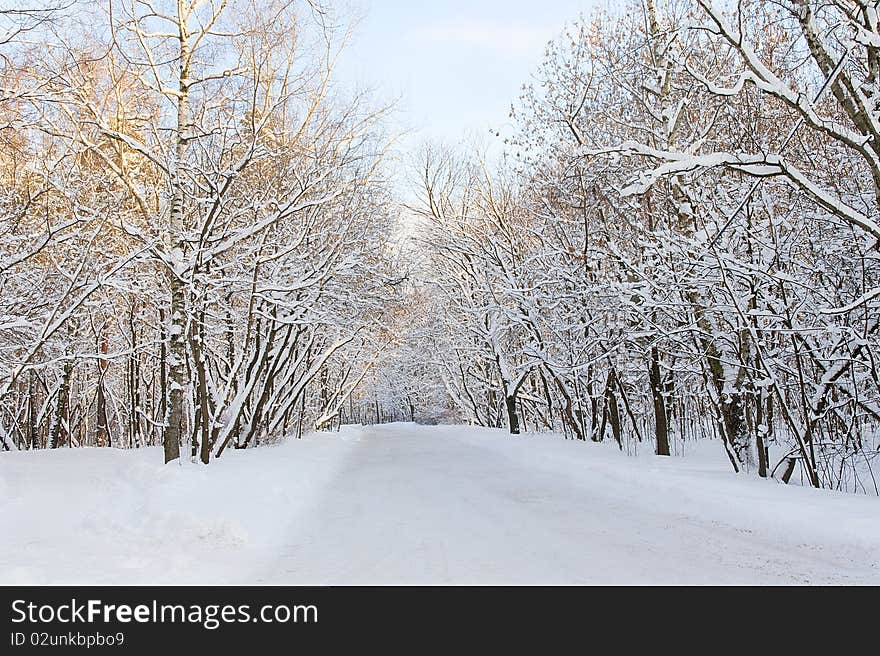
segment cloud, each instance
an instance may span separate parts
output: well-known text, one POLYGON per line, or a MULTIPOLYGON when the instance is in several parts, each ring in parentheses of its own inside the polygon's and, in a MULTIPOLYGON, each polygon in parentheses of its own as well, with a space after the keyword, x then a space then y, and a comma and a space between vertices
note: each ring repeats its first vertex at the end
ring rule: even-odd
POLYGON ((555 34, 555 30, 551 27, 521 23, 510 23, 481 20, 460 20, 422 26, 410 32, 407 37, 409 43, 468 46, 489 51, 504 57, 517 57, 540 53, 546 44, 555 34))

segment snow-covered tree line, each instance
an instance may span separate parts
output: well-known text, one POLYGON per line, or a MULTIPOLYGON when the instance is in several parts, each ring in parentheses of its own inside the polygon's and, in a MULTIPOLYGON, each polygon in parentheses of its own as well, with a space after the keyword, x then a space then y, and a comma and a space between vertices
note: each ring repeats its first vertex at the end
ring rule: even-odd
POLYGON ((396 204, 385 176, 384 109, 334 86, 332 72, 347 35, 331 8, 310 0, 105 0, 95 3, 37 0, 0 11, 0 450, 96 445, 163 445, 167 462, 183 454, 207 462, 225 452, 344 421, 462 420, 521 431, 558 430, 578 440, 615 440, 623 449, 650 448, 662 456, 682 451, 692 439, 717 438, 735 470, 876 494, 880 384, 878 337, 880 211, 880 16, 868 0, 635 0, 618 14, 581 19, 549 46, 545 60, 512 112, 516 127, 500 163, 490 163, 478 153, 431 147, 418 168, 421 218, 404 267, 396 254, 396 204), (406 280, 410 266, 419 272, 417 284, 406 280))
POLYGON ((418 240, 428 250, 422 272, 431 301, 420 328, 432 344, 423 350, 461 416, 478 424, 524 430, 559 430, 580 441, 612 439, 628 450, 642 443, 664 456, 679 451, 692 439, 717 438, 735 469, 816 486, 875 493, 880 421, 880 266, 880 12, 869 0, 637 0, 616 16, 598 15, 575 23, 548 49, 545 61, 512 113, 518 128, 500 165, 489 165, 476 153, 429 148, 420 171, 422 228, 418 240))
POLYGON ((206 462, 226 451, 333 424, 391 339, 400 275, 390 243, 395 214, 384 174, 383 112, 358 94, 338 92, 331 79, 336 59, 348 35, 330 8, 309 0, 107 0, 97 3, 37 4, 0 13, 0 312, 0 450, 90 445, 135 446, 163 444, 166 462, 185 454, 206 462))

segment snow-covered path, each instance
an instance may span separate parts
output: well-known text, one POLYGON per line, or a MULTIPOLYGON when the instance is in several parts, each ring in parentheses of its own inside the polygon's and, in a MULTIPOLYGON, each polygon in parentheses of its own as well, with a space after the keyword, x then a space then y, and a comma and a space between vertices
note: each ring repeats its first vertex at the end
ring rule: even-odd
POLYGON ((356 428, 230 455, 206 468, 198 465, 162 466, 160 450, 85 449, 0 455, 0 583, 695 583, 880 583, 880 499, 813 490, 732 475, 720 451, 688 454, 686 458, 627 457, 609 446, 577 443, 554 437, 510 437, 499 431, 461 427, 398 425, 356 428))
MULTIPOLYGON (((432 583, 453 582, 506 583, 673 583, 878 582, 880 552, 839 545, 833 548, 786 533, 786 521, 763 532, 750 521, 736 522, 723 511, 713 516, 683 490, 667 486, 650 489, 658 471, 637 466, 644 463, 574 443, 523 438, 479 439, 478 433, 465 430, 421 429, 401 425, 369 428, 309 520, 293 536, 280 558, 265 570, 261 582, 375 583, 380 582, 432 583), (595 463, 577 456, 591 450, 595 463), (602 468, 610 462, 617 468, 602 468)), ((771 495, 816 496, 812 490, 794 490, 755 481, 739 481, 722 474, 722 483, 744 483, 771 495)), ((876 500, 849 498, 870 513, 880 513, 876 500)), ((705 481, 692 480, 696 497, 706 490, 705 481)), ((812 512, 786 508, 808 523, 812 512)), ((732 497, 723 505, 749 502, 732 497)))

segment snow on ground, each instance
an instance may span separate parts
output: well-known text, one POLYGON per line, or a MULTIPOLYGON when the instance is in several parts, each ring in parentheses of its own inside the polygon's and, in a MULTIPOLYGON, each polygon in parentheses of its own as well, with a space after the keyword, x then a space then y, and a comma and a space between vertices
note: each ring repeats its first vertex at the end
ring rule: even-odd
POLYGON ((160 449, 130 451, 87 449, 13 453, 0 455, 0 584, 249 583, 284 584, 495 583, 880 583, 880 499, 790 486, 731 474, 720 447, 709 460, 700 452, 686 458, 628 457, 602 445, 583 444, 552 437, 511 437, 500 431, 462 427, 425 427, 399 424, 377 427, 353 427, 275 446, 232 453, 207 467, 191 464, 162 466, 160 449))

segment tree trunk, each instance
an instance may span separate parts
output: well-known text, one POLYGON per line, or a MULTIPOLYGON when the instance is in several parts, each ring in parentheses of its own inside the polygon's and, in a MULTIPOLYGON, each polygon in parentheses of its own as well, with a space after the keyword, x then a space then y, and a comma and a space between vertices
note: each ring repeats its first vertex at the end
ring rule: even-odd
MULTIPOLYGON (((599 402, 597 397, 594 393, 594 371, 592 365, 588 367, 588 377, 587 390, 590 401, 590 437, 592 442, 600 442, 604 437, 604 413, 603 411, 602 428, 597 434, 597 427, 599 424, 599 402)), ((582 411, 581 416, 584 416, 582 411)))
POLYGON ((63 441, 62 436, 62 431, 67 432, 64 428, 65 421, 68 413, 70 393, 70 383, 74 368, 74 364, 73 360, 66 360, 63 369, 62 381, 58 391, 58 395, 53 423, 49 438, 48 448, 53 449, 59 447, 63 441))
POLYGON ((100 337, 100 348, 101 356, 98 361, 98 379, 96 405, 96 442, 99 447, 111 446, 106 403, 106 396, 104 380, 108 364, 106 357, 108 351, 108 347, 106 337, 102 333, 100 337))
POLYGON ((655 424, 656 454, 662 456, 670 456, 667 413, 660 367, 658 350, 656 346, 651 348, 650 355, 649 378, 653 402, 655 424))
POLYGON ((605 400, 608 413, 608 419, 611 425, 613 437, 622 451, 622 442, 620 412, 615 392, 617 385, 617 377, 615 369, 611 369, 607 383, 605 400))
POLYGON ((758 458, 758 473, 760 477, 765 478, 768 476, 768 466, 769 454, 768 447, 766 443, 766 437, 769 433, 768 419, 765 415, 765 397, 764 390, 762 387, 756 399, 756 447, 758 458))
POLYGON ((30 371, 28 377, 27 417, 28 415, 27 427, 28 431, 27 440, 30 449, 39 449, 41 445, 38 433, 38 416, 36 392, 35 377, 34 371, 30 371))
POLYGON ((165 463, 179 459, 181 437, 183 433, 184 409, 184 391, 187 386, 186 353, 185 333, 186 329, 186 287, 182 279, 184 259, 184 183, 182 169, 186 160, 189 125, 189 82, 188 78, 189 46, 185 20, 180 16, 179 27, 180 58, 179 87, 177 110, 176 142, 170 174, 172 190, 168 239, 172 266, 168 273, 171 298, 169 340, 169 377, 168 406, 163 438, 165 463))
MULTIPOLYGON (((582 428, 582 421, 580 421, 574 416, 572 408, 572 401, 571 396, 565 387, 563 382, 551 371, 551 375, 565 402, 563 408, 563 416, 565 421, 576 435, 576 439, 585 441, 585 437, 582 428)), ((549 399, 549 390, 546 393, 549 399)))
POLYGON ((505 397, 505 402, 507 413, 509 430, 511 434, 520 434, 520 425, 519 418, 516 406, 517 402, 517 397, 515 393, 514 395, 505 397))
POLYGON ((183 334, 185 330, 185 306, 183 285, 172 272, 171 287, 172 291, 171 308, 171 322, 169 330, 168 360, 169 368, 167 399, 167 413, 163 441, 166 464, 179 458, 181 437, 183 433, 184 405, 184 391, 187 385, 185 344, 183 334))

